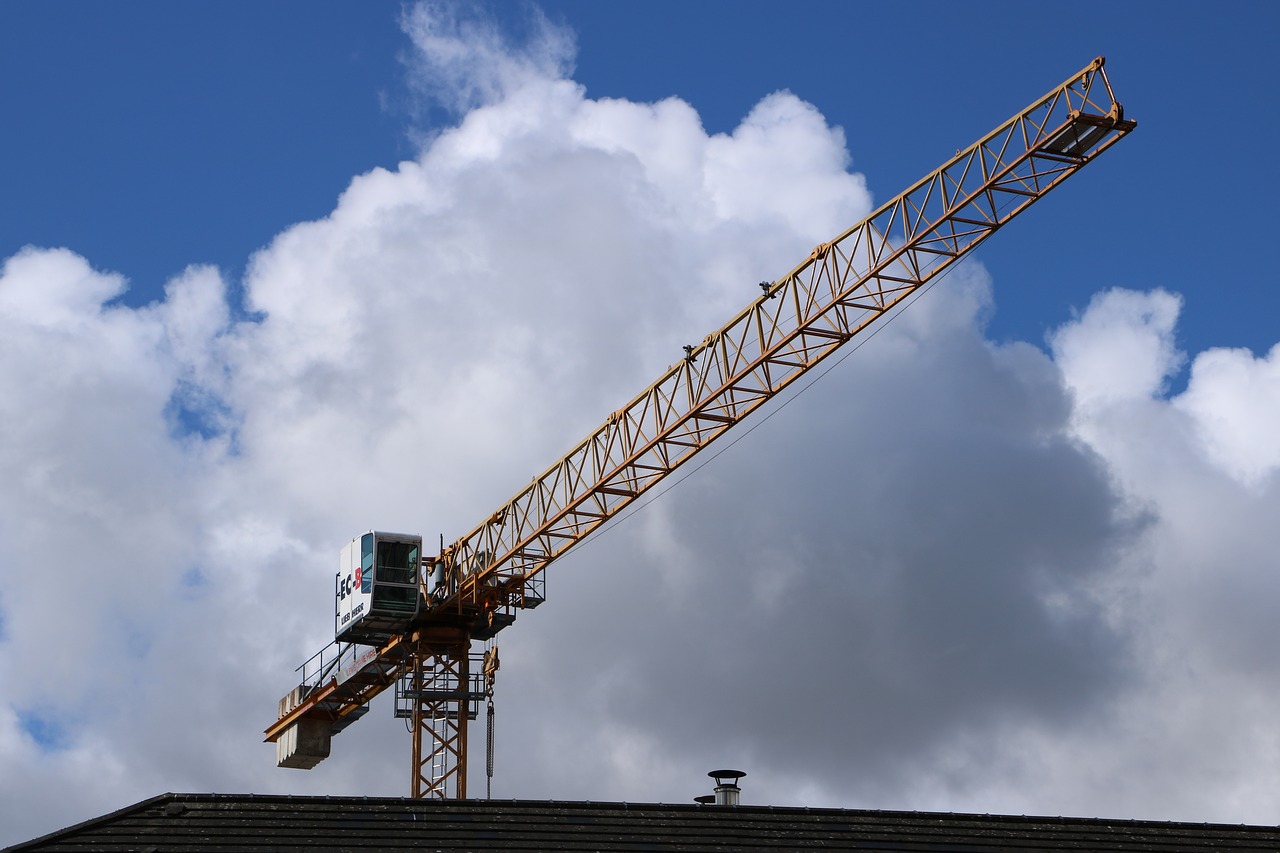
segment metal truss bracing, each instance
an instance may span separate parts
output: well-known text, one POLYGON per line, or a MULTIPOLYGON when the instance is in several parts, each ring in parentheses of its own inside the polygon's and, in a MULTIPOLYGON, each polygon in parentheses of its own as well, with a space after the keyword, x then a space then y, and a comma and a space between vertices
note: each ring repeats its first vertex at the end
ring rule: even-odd
POLYGON ((453 600, 464 604, 519 607, 527 580, 810 369, 1134 128, 1115 99, 1100 58, 829 243, 819 244, 805 260, 777 281, 761 283, 762 295, 724 326, 686 350, 686 356, 477 528, 445 550, 453 600))
POLYGON ((475 718, 479 702, 485 696, 481 671, 482 657, 470 655, 466 645, 450 648, 435 648, 424 646, 414 653, 397 683, 396 716, 408 719, 412 737, 412 796, 416 798, 463 799, 467 797, 467 750, 469 721, 475 718))
MULTIPOLYGON (((413 689, 430 693, 428 673, 442 671, 462 686, 470 683, 466 648, 470 639, 489 639, 514 619, 514 610, 533 607, 543 601, 542 570, 756 409, 967 254, 982 241, 1135 128, 1124 116, 1099 58, 832 241, 818 245, 799 265, 778 279, 761 283, 762 294, 729 322, 686 350, 683 358, 479 526, 443 550, 445 584, 432 592, 410 631, 364 651, 337 642, 313 659, 332 663, 304 668, 299 703, 283 703, 280 718, 266 732, 267 741, 276 741, 291 726, 308 719, 332 720, 335 732, 360 713, 370 697, 407 673, 413 689), (455 645, 420 645, 431 634, 456 638, 455 645)), ((467 700, 449 708, 420 697, 414 707, 414 796, 444 796, 445 780, 456 779, 456 796, 465 796, 467 700), (452 719, 455 723, 437 730, 430 723, 452 719)))

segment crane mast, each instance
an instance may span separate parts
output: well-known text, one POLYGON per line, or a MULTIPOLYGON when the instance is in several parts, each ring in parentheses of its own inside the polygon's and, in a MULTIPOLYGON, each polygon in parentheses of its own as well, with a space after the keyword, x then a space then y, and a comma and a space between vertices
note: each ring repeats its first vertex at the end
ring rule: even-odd
MULTIPOLYGON (((413 741, 412 796, 467 797, 467 731, 481 700, 492 695, 496 648, 483 658, 471 649, 474 640, 488 641, 513 622, 517 611, 536 607, 545 598, 541 571, 732 427, 960 259, 998 229, 1135 128, 1116 99, 1100 57, 834 239, 816 246, 804 260, 780 278, 760 283, 761 294, 730 321, 693 345, 660 377, 476 527, 431 558, 414 554, 418 606, 398 624, 349 634, 357 641, 334 641, 301 667, 300 685, 280 701, 278 719, 264 733, 277 745, 277 765, 307 768, 328 756, 331 737, 365 713, 369 699, 396 684, 396 714, 409 720, 413 741)), ((368 533, 372 536, 403 544, 413 537, 368 533)), ((374 575, 384 573, 380 555, 374 575)))

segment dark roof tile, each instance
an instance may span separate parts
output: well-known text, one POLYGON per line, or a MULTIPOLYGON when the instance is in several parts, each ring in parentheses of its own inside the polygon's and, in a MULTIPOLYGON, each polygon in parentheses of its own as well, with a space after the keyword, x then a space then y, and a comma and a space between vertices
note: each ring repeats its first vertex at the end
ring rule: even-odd
POLYGON ((338 851, 397 850, 474 851, 679 851, 717 853, 733 850, 919 851, 923 853, 971 853, 1031 851, 1090 851, 1094 853, 1178 853, 1280 851, 1280 828, 1268 827, 1070 818, 772 807, 537 801, 449 801, 382 798, 167 794, 14 847, 10 851, 158 850, 171 851, 338 851))

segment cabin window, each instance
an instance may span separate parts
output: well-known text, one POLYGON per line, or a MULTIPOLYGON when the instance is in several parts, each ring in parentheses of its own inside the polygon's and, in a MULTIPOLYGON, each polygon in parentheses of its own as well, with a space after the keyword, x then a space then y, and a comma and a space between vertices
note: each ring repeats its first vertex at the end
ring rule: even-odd
POLYGON ((362 593, 370 593, 373 577, 374 551, 374 536, 371 532, 363 535, 361 541, 361 566, 360 589, 362 593))
POLYGON ((416 584, 419 561, 419 547, 416 543, 389 541, 379 541, 377 545, 377 581, 382 582, 416 584))
POLYGON ((387 586, 381 585, 373 589, 372 611, 376 614, 401 613, 414 613, 417 609, 418 591, 416 587, 402 586, 387 586))

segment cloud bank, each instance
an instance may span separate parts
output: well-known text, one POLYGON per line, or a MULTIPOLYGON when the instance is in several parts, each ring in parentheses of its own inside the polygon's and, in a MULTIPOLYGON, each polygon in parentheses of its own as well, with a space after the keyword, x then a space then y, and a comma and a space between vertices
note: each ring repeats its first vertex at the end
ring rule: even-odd
MULTIPOLYGON (((754 288, 872 209, 841 132, 790 92, 767 94, 731 134, 707 135, 689 103, 591 99, 571 78, 573 37, 535 17, 520 45, 484 23, 419 5, 404 19, 422 91, 458 114, 413 160, 355 177, 328 217, 286 228, 250 261, 240 306, 217 268, 190 267, 143 309, 116 304, 128 281, 65 248, 26 248, 0 269, 0 573, 0 842, 15 842, 168 790, 402 795, 408 791, 409 741, 383 697, 314 772, 277 770, 261 735, 300 663, 331 638, 331 574, 341 544, 371 526, 455 539, 754 296, 754 288)), ((1276 528, 1280 497, 1280 350, 1178 352, 1176 282, 1116 282, 1045 342, 993 343, 983 335, 994 288, 979 263, 968 262, 823 378, 666 495, 549 569, 548 603, 501 635, 495 797, 681 802, 704 792, 713 766, 746 769, 744 803, 1020 812, 1275 823, 1279 765, 1276 528)))

